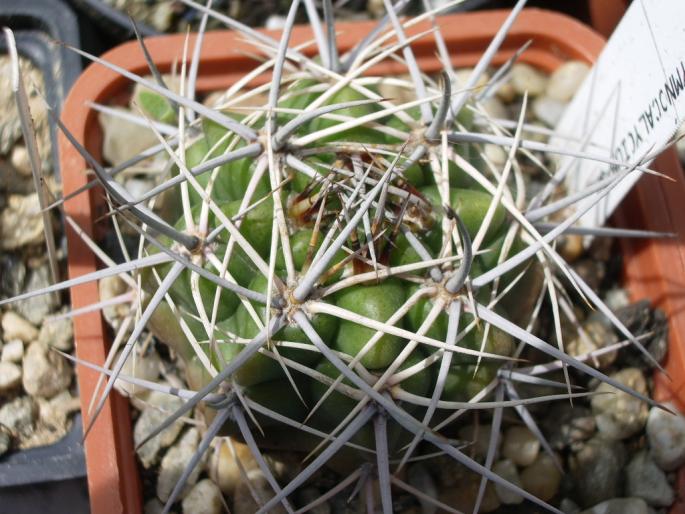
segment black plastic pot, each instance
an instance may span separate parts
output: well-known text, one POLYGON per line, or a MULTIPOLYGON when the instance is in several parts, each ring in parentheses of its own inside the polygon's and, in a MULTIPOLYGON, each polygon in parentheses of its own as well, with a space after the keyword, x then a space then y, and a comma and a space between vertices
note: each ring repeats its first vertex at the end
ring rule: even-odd
MULTIPOLYGON (((64 512, 64 505, 74 505, 72 512, 88 512, 78 506, 87 504, 87 494, 84 483, 85 467, 80 416, 75 417, 72 430, 57 443, 24 451, 11 452, 0 457, 0 514, 31 512, 53 513, 64 512), (82 495, 86 501, 78 501, 82 495)), ((40 70, 45 82, 47 101, 58 113, 69 90, 81 71, 81 62, 79 56, 54 41, 61 41, 77 47, 80 43, 77 21, 71 9, 60 0, 0 0, 0 25, 9 27, 14 31, 18 53, 29 60, 40 70)), ((58 160, 57 127, 50 124, 54 175, 59 178, 58 160)), ((6 53, 6 40, 0 37, 0 53, 6 53)))
MULTIPOLYGON (((101 0, 69 0, 71 4, 92 22, 105 32, 107 36, 114 39, 118 43, 133 38, 135 34, 127 14, 109 5, 101 0)), ((144 23, 136 21, 136 24, 141 35, 145 37, 161 34, 157 30, 144 23)))
POLYGON ((81 418, 79 414, 73 418, 73 429, 63 438, 55 444, 12 453, 0 459, 0 514, 32 514, 38 512, 42 514, 61 514, 68 511, 73 514, 87 514, 89 510, 88 492, 85 480, 85 461, 82 444, 81 418))
MULTIPOLYGON (((59 113, 62 104, 71 86, 81 72, 81 61, 78 55, 61 45, 54 43, 58 41, 77 47, 80 43, 78 25, 75 16, 69 7, 60 0, 1 0, 0 5, 0 25, 9 27, 14 31, 18 53, 27 58, 41 71, 45 82, 47 99, 50 105, 59 113)), ((57 127, 51 124, 52 158, 56 175, 59 179, 57 147, 57 127)), ((0 53, 6 53, 6 41, 0 37, 0 53)))

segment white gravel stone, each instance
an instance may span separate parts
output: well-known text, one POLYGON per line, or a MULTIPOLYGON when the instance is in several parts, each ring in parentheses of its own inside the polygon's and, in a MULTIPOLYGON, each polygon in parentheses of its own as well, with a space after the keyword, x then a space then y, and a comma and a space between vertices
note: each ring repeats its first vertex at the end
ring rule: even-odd
POLYGON ((496 97, 490 97, 482 102, 484 110, 486 111, 490 118, 497 119, 508 119, 508 113, 507 109, 503 103, 496 97))
POLYGON ((615 498, 603 502, 581 512, 580 514, 652 514, 651 510, 645 501, 639 498, 615 498))
MULTIPOLYGON (((663 469, 667 471, 675 470, 685 463, 685 417, 679 414, 671 414, 655 407, 652 407, 649 413, 646 429, 647 437, 649 442, 651 453, 657 464, 663 469)), ((673 405, 665 404, 675 412, 677 412, 673 405)))
MULTIPOLYGON (((459 429, 459 438, 466 442, 472 443, 469 446, 469 451, 471 451, 478 457, 484 457, 487 452, 492 425, 488 424, 479 424, 478 426, 471 424, 459 429)), ((497 444, 501 446, 501 437, 497 444)))
POLYGON ((2 348, 2 353, 0 359, 0 361, 5 362, 11 362, 16 363, 21 362, 24 352, 24 347, 23 342, 19 339, 15 339, 6 343, 2 348))
POLYGON ((42 324, 38 337, 38 341, 44 344, 66 352, 70 351, 73 347, 73 327, 72 320, 68 318, 65 318, 54 321, 47 321, 42 324))
MULTIPOLYGON (((135 424, 134 431, 134 441, 136 446, 150 433, 155 429, 171 414, 184 403, 180 398, 159 392, 153 391, 147 399, 146 404, 135 424)), ((182 421, 177 421, 162 432, 137 449, 136 451, 144 468, 148 468, 157 462, 158 456, 162 449, 168 447, 175 441, 183 427, 182 421)))
MULTIPOLYGON (((469 79, 473 71, 473 68, 461 68, 456 70, 455 71, 455 79, 457 87, 460 88, 464 87, 469 79)), ((489 75, 484 71, 480 76, 474 87, 479 88, 485 87, 490 79, 489 75)))
POLYGON ((127 179, 124 185, 128 192, 134 197, 141 197, 148 192, 154 187, 155 183, 151 180, 147 180, 139 178, 131 178, 127 179))
MULTIPOLYGON (((98 283, 100 301, 106 301, 125 294, 129 289, 128 284, 118 276, 102 278, 98 283)), ((111 305, 102 309, 103 316, 107 322, 114 330, 118 330, 123 320, 130 311, 130 302, 125 302, 114 305, 111 305)), ((130 327, 128 333, 132 330, 130 327)))
MULTIPOLYGON (((233 508, 231 512, 234 514, 253 514, 259 510, 259 506, 255 502, 248 486, 247 482, 243 480, 237 485, 233 499, 233 508)), ((257 469, 248 472, 247 477, 250 482, 250 486, 263 504, 274 496, 273 490, 261 470, 257 469)), ((270 514, 285 514, 286 512, 282 504, 278 504, 269 511, 270 514)))
POLYGON ((571 100, 591 69, 586 63, 579 61, 567 61, 555 70, 549 78, 546 91, 546 95, 554 99, 565 102, 571 100))
POLYGON ((221 514, 223 511, 223 501, 221 496, 221 492, 216 484, 208 479, 203 479, 197 483, 182 501, 182 512, 185 514, 221 514))
MULTIPOLYGON (((14 305, 15 311, 35 326, 41 325, 45 318, 59 306, 59 302, 58 295, 51 294, 39 295, 33 297, 18 301, 14 305)), ((45 264, 31 270, 28 275, 28 279, 25 286, 25 291, 35 291, 49 286, 52 281, 50 273, 49 266, 45 264)))
MULTIPOLYGON (((104 137, 103 148, 103 156, 106 161, 113 165, 119 164, 155 145, 159 143, 152 130, 146 127, 138 125, 111 114, 100 113, 99 117, 99 121, 102 128, 104 137)), ((114 108, 123 112, 127 112, 124 108, 114 108)))
POLYGON ((38 335, 38 330, 24 318, 12 311, 6 311, 2 317, 1 326, 2 324, 3 337, 6 342, 16 339, 23 341, 25 343, 29 343, 35 340, 38 335))
MULTIPOLYGON (((595 416, 599 431, 606 437, 618 440, 630 437, 644 428, 648 415, 648 407, 643 401, 608 384, 602 382, 596 390, 599 394, 593 396, 591 402, 593 412, 595 416)), ((646 396, 648 394, 646 381, 642 371, 637 368, 625 368, 610 376, 615 380, 646 396)))
POLYGON ((70 425, 68 421, 68 416, 80 409, 80 398, 71 395, 69 391, 64 390, 48 401, 38 397, 39 417, 42 423, 54 430, 66 434, 70 425))
POLYGON ((523 469, 521 473, 521 482, 524 489, 544 501, 548 501, 554 497, 558 491, 562 476, 552 457, 545 453, 541 453, 532 464, 523 469))
POLYGON ((37 193, 27 195, 12 194, 7 196, 7 206, 0 214, 0 232, 2 236, 0 240, 0 249, 7 250, 15 250, 23 246, 39 244, 44 240, 43 221, 37 193))
POLYGON ((50 398, 69 387, 72 377, 72 370, 67 361, 63 357, 40 342, 34 342, 28 346, 23 364, 23 388, 29 395, 50 398))
POLYGON ((506 163, 507 159, 507 154, 501 146, 492 144, 484 144, 484 150, 485 156, 496 166, 502 166, 506 163))
POLYGON ((642 498, 650 505, 657 507, 668 507, 674 502, 674 493, 673 489, 670 485, 664 472, 656 464, 646 451, 643 451, 634 456, 626 468, 626 492, 629 496, 642 498))
POLYGON ((242 480, 242 476, 237 461, 237 459, 246 471, 250 471, 259 467, 249 448, 246 444, 233 440, 229 442, 228 438, 222 438, 210 456, 209 465, 209 475, 219 486, 222 492, 227 495, 232 496, 237 486, 242 480))
POLYGON ((11 391, 17 388, 21 383, 22 372, 21 367, 13 362, 0 362, 0 393, 3 393, 11 391))
MULTIPOLYGON (((522 487, 522 485, 518 470, 515 464, 510 459, 504 459, 495 463, 493 467, 493 472, 513 484, 522 487)), ((508 505, 519 504, 523 502, 524 498, 505 487, 499 484, 495 484, 495 490, 497 495, 502 503, 508 505)))
MULTIPOLYGON (((193 427, 186 431, 178 442, 168 450, 161 462, 157 481, 156 492, 158 498, 163 502, 167 501, 178 480, 181 476, 186 465, 197 449, 200 439, 199 431, 193 427)), ((182 499, 197 481, 203 466, 202 461, 195 468, 189 477, 183 490, 180 495, 182 499)))
MULTIPOLYGON (((122 367, 121 374, 150 381, 156 381, 159 376, 161 363, 159 356, 156 351, 151 349, 142 354, 131 354, 122 367)), ((128 396, 135 396, 143 398, 147 397, 151 392, 147 389, 140 386, 136 386, 123 380, 117 380, 115 385, 118 390, 128 396)), ((120 352, 116 358, 120 358, 120 352)), ((170 395, 164 395, 166 398, 170 395)))
POLYGON ((0 457, 9 450, 11 443, 11 436, 7 429, 6 429, 0 425, 0 457))
MULTIPOLYGON (((610 346, 618 342, 618 338, 606 318, 600 314, 596 316, 594 314, 581 325, 587 337, 577 335, 566 344, 566 350, 569 355, 576 357, 610 346)), ((611 365, 616 359, 618 355, 617 351, 605 352, 600 356, 589 359, 587 363, 599 369, 603 369, 611 365)))
POLYGON ((497 97, 505 103, 510 103, 515 99, 516 95, 516 91, 515 89, 509 80, 507 80, 500 85, 496 92, 497 97))
POLYGON ((526 466, 532 464, 538 455, 540 448, 540 443, 534 434, 526 426, 511 426, 505 433, 502 446, 502 452, 503 456, 520 466, 526 466))
POLYGON ((567 104, 558 100, 545 96, 541 96, 533 101, 532 109, 537 119, 541 121, 549 127, 553 128, 557 125, 563 114, 566 108, 567 104))
POLYGON ((512 67, 511 76, 511 81, 512 85, 518 94, 523 94, 527 91, 529 96, 534 97, 543 94, 546 88, 548 79, 545 75, 528 64, 522 63, 517 63, 512 67))
POLYGON ((32 429, 36 413, 36 408, 31 398, 26 396, 21 396, 5 404, 0 407, 0 425, 4 425, 8 429, 14 433, 21 434, 28 434, 32 429))
POLYGON ((17 144, 13 147, 10 159, 10 161, 13 167, 23 175, 26 176, 32 176, 32 171, 28 151, 25 145, 21 144, 17 144))

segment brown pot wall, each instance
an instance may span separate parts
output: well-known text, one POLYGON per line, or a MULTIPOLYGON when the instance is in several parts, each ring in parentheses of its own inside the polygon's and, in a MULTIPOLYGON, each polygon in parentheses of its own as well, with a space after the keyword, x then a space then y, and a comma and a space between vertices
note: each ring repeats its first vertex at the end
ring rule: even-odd
MULTIPOLYGON (((677 215, 685 204, 685 183, 671 152, 659 158, 656 168, 674 178, 675 184, 648 177, 639 183, 616 217, 618 223, 677 233, 677 239, 667 241, 623 242, 626 284, 633 299, 649 297, 670 315, 670 351, 666 367, 673 381, 657 377, 657 398, 685 402, 685 251, 683 245, 685 216, 677 215)), ((142 509, 140 481, 135 461, 127 401, 114 393, 85 442, 90 499, 93 514, 139 514, 142 509)), ((579 59, 590 63, 597 57, 604 44, 602 36, 567 16, 530 8, 520 15, 494 62, 502 63, 530 38, 534 42, 521 60, 550 72, 567 59, 579 59)), ((101 155, 102 135, 95 112, 89 109, 87 102, 104 102, 128 91, 130 81, 100 65, 91 65, 76 82, 63 108, 62 117, 67 127, 99 159, 101 155)), ((255 66, 245 53, 253 50, 236 32, 209 32, 205 37, 197 91, 206 92, 226 88, 255 66)), ((507 15, 506 10, 449 15, 437 18, 455 66, 473 66, 507 15)), ((104 361, 109 343, 100 313, 76 317, 74 325, 77 357, 100 364, 104 361)), ((87 183, 86 163, 61 134, 58 142, 65 195, 87 183)), ((65 210, 89 235, 97 231, 93 223, 101 211, 101 193, 94 189, 90 195, 83 194, 65 203, 65 210)), ((182 55, 184 35, 169 35, 147 39, 147 45, 159 69, 166 73, 182 55)), ((71 278, 93 271, 98 264, 92 253, 72 230, 68 230, 69 272, 71 278)), ((138 43, 130 42, 115 48, 103 56, 107 60, 136 73, 147 74, 147 66, 138 43)), ((412 45, 420 66, 427 74, 440 69, 432 36, 427 36, 412 45)), ((338 23, 339 45, 342 52, 348 50, 373 26, 374 22, 338 23)), ((88 422, 86 412, 98 376, 97 372, 78 366, 78 374, 84 423, 88 422)), ((87 284, 71 289, 72 305, 76 308, 99 301, 97 284, 87 284)), ((395 61, 375 66, 370 73, 392 75, 405 72, 405 68, 395 61)), ((296 27, 291 46, 312 39, 309 27, 296 27)), ((407 31, 412 35, 430 28, 426 22, 407 31)))
POLYGON ((616 26, 624 14, 628 6, 629 0, 588 0, 588 7, 591 24, 596 30, 606 38, 610 36, 616 26))

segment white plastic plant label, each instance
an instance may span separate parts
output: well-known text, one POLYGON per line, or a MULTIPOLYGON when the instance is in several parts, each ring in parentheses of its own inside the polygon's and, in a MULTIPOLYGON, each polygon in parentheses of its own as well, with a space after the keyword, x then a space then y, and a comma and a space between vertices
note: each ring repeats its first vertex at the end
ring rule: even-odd
MULTIPOLYGON (((675 133, 685 116, 685 0, 634 0, 602 52, 591 72, 566 110, 556 130, 557 136, 550 142, 555 146, 559 146, 601 156, 632 165, 644 157, 663 147, 675 133)), ((569 166, 566 184, 570 192, 581 191, 600 180, 616 174, 623 168, 585 159, 563 157, 559 166, 569 166)), ((644 174, 638 171, 630 174, 612 189, 610 193, 578 221, 579 225, 587 227, 601 226, 630 189, 644 174)), ((578 204, 576 209, 584 209, 596 198, 592 195, 578 204)), ((657 177, 647 177, 648 180, 665 180, 657 177)))

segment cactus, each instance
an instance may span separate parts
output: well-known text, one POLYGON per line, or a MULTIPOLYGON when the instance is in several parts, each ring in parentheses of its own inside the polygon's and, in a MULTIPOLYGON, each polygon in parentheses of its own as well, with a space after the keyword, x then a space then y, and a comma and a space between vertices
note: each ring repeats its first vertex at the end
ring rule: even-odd
MULTIPOLYGON (((289 495, 337 454, 344 454, 359 470, 374 468, 384 513, 392 513, 392 485, 407 486, 394 474, 421 453, 438 451, 483 476, 476 511, 490 480, 553 512, 559 511, 491 471, 503 407, 513 407, 551 452, 525 405, 584 396, 587 392, 571 392, 568 366, 655 404, 562 350, 559 307, 566 302, 566 287, 607 316, 629 341, 643 351, 640 344, 554 249, 554 241, 572 229, 581 212, 543 232, 536 223, 588 195, 599 201, 623 176, 639 168, 523 139, 526 98, 512 134, 482 113, 479 103, 491 88, 473 89, 525 2, 519 1, 465 83, 458 85, 438 29, 433 32, 444 68, 437 78, 421 74, 398 16, 409 2, 386 3, 388 13, 375 30, 348 53, 338 56, 330 0, 324 0, 324 21, 320 20, 311 0, 304 1, 319 54, 310 59, 288 43, 299 2, 293 1, 280 42, 190 0, 183 2, 241 32, 267 54, 267 62, 225 93, 216 107, 206 107, 194 98, 198 51, 186 70, 187 53, 183 55, 180 93, 171 92, 151 60, 152 80, 140 77, 75 48, 80 55, 117 71, 146 89, 136 97, 141 112, 131 117, 155 130, 160 144, 133 161, 166 151, 171 177, 136 199, 113 178, 128 165, 104 169, 66 129, 65 134, 86 158, 111 201, 115 219, 138 232, 141 251, 129 261, 55 286, 50 291, 109 276, 129 274, 141 314, 128 335, 125 327, 116 339, 127 342, 109 369, 96 366, 107 378, 90 420, 95 419, 117 378, 180 396, 188 401, 147 439, 198 407, 208 423, 200 451, 218 434, 239 436, 249 445, 275 493, 259 513, 280 504, 290 513, 289 495), (543 191, 528 202, 517 159, 534 151, 596 159, 624 170, 574 197, 563 197, 561 168, 543 191), (181 390, 118 375, 143 331, 151 331, 183 360, 189 390, 181 390), (493 412, 493 429, 485 463, 467 457, 453 437, 460 416, 474 408, 493 412), (392 82, 415 97, 403 103, 381 96, 382 78, 362 74, 374 62, 401 54, 411 78, 392 82), (276 481, 261 453, 274 445, 311 455, 299 476, 283 487, 276 481), (530 328, 545 297, 553 306, 556 345, 539 339, 530 328), (560 394, 521 399, 515 390, 519 381, 560 387, 560 394), (483 143, 500 144, 509 154, 503 170, 493 167, 482 152, 483 143), (529 367, 519 357, 526 346, 552 360, 549 365, 529 367), (253 76, 269 71, 270 83, 251 91, 245 86, 253 76), (267 103, 248 109, 231 107, 254 98, 258 92, 268 95, 267 103), (563 368, 565 384, 541 378, 542 372, 563 368), (157 200, 166 204, 164 218, 151 206, 157 200)), ((202 454, 198 451, 166 504, 169 510, 202 454)), ((429 0, 421 19, 435 21, 429 0)), ((505 74, 515 56, 492 79, 505 74)))

